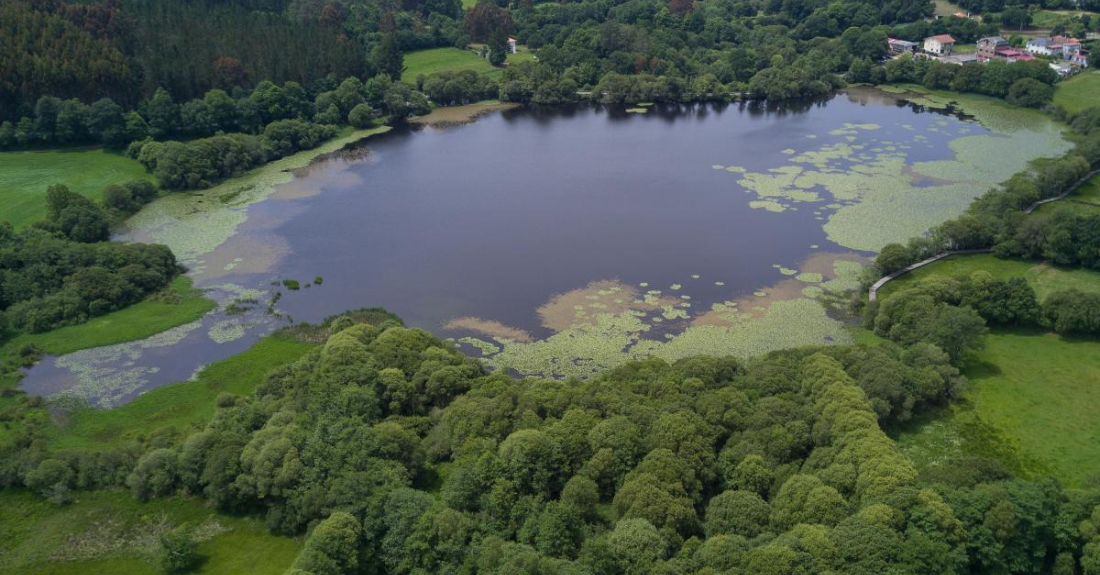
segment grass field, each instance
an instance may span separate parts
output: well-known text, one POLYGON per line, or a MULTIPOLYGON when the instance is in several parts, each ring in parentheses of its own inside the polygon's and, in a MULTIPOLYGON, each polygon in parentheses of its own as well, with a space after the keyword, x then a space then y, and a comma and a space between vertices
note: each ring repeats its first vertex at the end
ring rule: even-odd
POLYGON ((274 335, 261 340, 247 351, 210 365, 201 371, 195 381, 176 383, 153 390, 124 405, 108 410, 82 408, 47 426, 43 431, 51 448, 90 450, 108 448, 124 442, 154 435, 180 436, 193 427, 205 424, 214 414, 216 397, 223 392, 241 395, 250 394, 270 370, 298 359, 313 346, 284 336, 274 335))
MULTIPOLYGON (((406 53, 404 57, 405 68, 401 78, 404 82, 415 84, 416 77, 421 74, 427 75, 444 71, 455 71, 470 70, 496 78, 502 74, 502 69, 494 67, 487 60, 470 51, 457 48, 436 48, 406 53)), ((506 61, 509 65, 528 61, 533 61, 536 56, 521 45, 516 54, 508 54, 506 61)))
POLYGON ((950 16, 957 12, 966 12, 960 6, 946 0, 934 0, 935 9, 934 14, 938 16, 950 16))
POLYGON ((18 228, 26 226, 44 217, 46 209, 45 194, 47 187, 54 184, 64 184, 75 192, 98 201, 103 188, 108 185, 138 179, 153 180, 142 165, 121 155, 96 148, 58 151, 0 152, 0 221, 9 221, 18 228))
POLYGON ((1076 16, 1090 15, 1093 19, 1100 17, 1100 14, 1095 12, 1068 10, 1039 10, 1032 13, 1032 26, 1036 28, 1052 28, 1060 24, 1068 24, 1076 16))
POLYGON ((1070 112, 1076 112, 1088 107, 1100 105, 1100 69, 1083 72, 1056 85, 1053 102, 1070 112))
POLYGON ((126 491, 76 492, 76 502, 60 508, 29 492, 5 490, 0 492, 0 574, 5 575, 160 575, 165 573, 158 562, 159 533, 185 523, 195 528, 203 563, 194 573, 209 575, 279 575, 288 569, 301 547, 301 540, 272 536, 260 519, 222 515, 208 508, 198 499, 175 498, 139 503, 126 491))
POLYGON ((914 282, 934 275, 947 276, 968 275, 979 270, 984 270, 998 278, 1025 277, 1036 293, 1040 301, 1051 292, 1075 287, 1084 291, 1100 292, 1100 272, 1081 269, 1060 269, 1045 263, 1028 262, 1016 260, 1003 260, 987 254, 975 255, 953 256, 911 272, 887 284, 879 293, 884 297, 914 282))
POLYGON ((980 362, 965 370, 972 384, 963 401, 924 421, 916 422, 897 434, 899 444, 921 470, 941 464, 960 454, 981 455, 999 460, 1010 470, 1029 476, 1050 473, 1071 486, 1081 486, 1087 478, 1100 476, 1100 402, 1100 341, 1071 339, 1035 332, 998 332, 989 336, 986 349, 980 355, 980 362))

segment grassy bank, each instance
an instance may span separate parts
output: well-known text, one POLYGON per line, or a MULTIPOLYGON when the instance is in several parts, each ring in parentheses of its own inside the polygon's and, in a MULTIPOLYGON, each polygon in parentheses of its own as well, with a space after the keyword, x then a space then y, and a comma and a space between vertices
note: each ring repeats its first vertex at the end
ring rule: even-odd
POLYGON ((915 422, 897 434, 899 445, 921 470, 933 468, 961 455, 977 455, 997 459, 1010 470, 1032 476, 1049 473, 1071 486, 1081 486, 1088 478, 1100 475, 1100 419, 1095 417, 1100 405, 1100 341, 1062 338, 1055 335, 1036 332, 999 332, 989 336, 986 349, 966 372, 972 384, 962 401, 924 421, 915 422))
POLYGON ((1081 269, 1061 269, 1046 263, 998 259, 990 254, 952 256, 904 275, 888 283, 879 293, 883 297, 887 297, 898 290, 903 289, 914 282, 933 276, 948 276, 969 275, 976 271, 983 270, 998 278, 1024 277, 1036 292, 1040 301, 1051 292, 1073 288, 1085 291, 1100 292, 1100 272, 1081 269))
POLYGON ((124 442, 156 436, 181 436, 194 427, 202 426, 213 417, 216 397, 223 392, 238 395, 249 395, 271 370, 296 360, 313 346, 290 338, 276 335, 262 339, 247 351, 210 365, 203 369, 194 381, 176 383, 153 390, 124 405, 108 410, 84 408, 57 418, 42 430, 52 448, 90 450, 109 448, 124 442))
POLYGON ((45 217, 46 208, 45 195, 48 185, 63 184, 75 192, 98 201, 102 190, 105 186, 137 179, 154 180, 141 164, 124 156, 98 148, 85 148, 69 150, 13 152, 0 152, 0 197, 3 201, 0 205, 0 221, 7 220, 19 229, 45 217))
POLYGON ((197 528, 198 550, 204 561, 195 573, 209 575, 277 575, 287 570, 301 548, 301 540, 272 536, 260 519, 228 516, 214 512, 197 499, 175 498, 139 503, 126 491, 77 492, 74 504, 58 508, 35 495, 23 491, 3 490, 0 494, 4 520, 0 522, 0 575, 85 575, 104 574, 159 575, 164 572, 158 562, 159 534, 165 530, 185 523, 197 528))
POLYGON ((1100 93, 1100 70, 1093 70, 1084 72, 1057 84, 1053 99, 1054 104, 1062 107, 1070 112, 1076 112, 1089 107, 1097 105, 1098 97, 1100 93))
MULTIPOLYGON (((196 320, 214 308, 216 304, 203 296, 201 291, 192 287, 190 278, 179 276, 166 290, 130 307, 95 318, 83 324, 61 328, 46 333, 21 335, 0 345, 0 361, 5 363, 14 362, 21 348, 29 344, 50 355, 61 355, 81 350, 142 339, 196 320)), ((34 410, 28 414, 34 421, 6 422, 0 429, 0 445, 7 443, 13 433, 22 425, 41 424, 45 422, 44 411, 34 410)), ((0 390, 9 389, 18 384, 19 373, 0 373, 0 390)), ((13 407, 20 399, 16 396, 6 397, 0 396, 0 412, 13 407)))
POLYGON ((82 324, 60 328, 45 333, 20 335, 0 347, 0 354, 21 347, 26 344, 32 344, 50 355, 61 355, 81 350, 142 339, 195 320, 216 307, 216 303, 203 297, 201 290, 193 288, 189 276, 179 276, 163 291, 127 308, 94 318, 82 324))

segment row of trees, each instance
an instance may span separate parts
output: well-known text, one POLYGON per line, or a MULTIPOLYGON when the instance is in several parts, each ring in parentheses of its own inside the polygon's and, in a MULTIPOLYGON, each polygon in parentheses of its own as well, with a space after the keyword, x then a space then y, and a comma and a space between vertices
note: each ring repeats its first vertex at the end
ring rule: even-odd
POLYGON ((971 63, 961 66, 905 55, 890 60, 882 68, 865 58, 854 59, 848 71, 848 81, 866 83, 917 83, 931 89, 947 89, 958 92, 972 92, 1003 98, 1016 105, 1038 108, 1050 103, 1053 95, 1053 85, 1058 79, 1057 74, 1043 61, 1009 63, 997 60, 984 63, 971 63))
POLYGON ((127 152, 148 168, 166 190, 204 189, 222 179, 242 174, 252 168, 301 150, 314 148, 336 135, 336 126, 315 124, 298 120, 279 120, 268 124, 261 136, 245 134, 229 134, 185 142, 172 141, 166 142, 145 141, 132 144, 127 152))
MULTIPOLYGON (((452 345, 375 312, 372 325, 341 318, 327 324, 328 341, 292 365, 275 370, 250 398, 223 394, 211 422, 182 441, 96 453, 50 451, 45 441, 27 442, 0 457, 0 485, 24 485, 62 502, 68 490, 126 484, 139 500, 184 492, 203 496, 223 510, 266 510, 268 523, 277 533, 309 533, 290 573, 320 575, 440 573, 444 572, 601 575, 735 573, 748 575, 909 573, 919 574, 1024 573, 1095 574, 1100 566, 1096 523, 1100 492, 1062 490, 1055 482, 1014 480, 996 461, 973 457, 941 465, 933 476, 921 477, 880 428, 951 399, 966 383, 943 349, 929 342, 787 350, 752 361, 698 357, 670 364, 654 359, 630 363, 585 381, 518 379, 486 372, 452 345)), ((185 548, 177 536, 164 544, 185 548)))

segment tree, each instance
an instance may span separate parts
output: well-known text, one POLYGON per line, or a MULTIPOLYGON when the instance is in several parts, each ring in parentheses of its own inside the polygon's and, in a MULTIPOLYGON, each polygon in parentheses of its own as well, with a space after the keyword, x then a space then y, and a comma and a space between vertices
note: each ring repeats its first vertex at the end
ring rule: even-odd
POLYGON ((179 107, 168 92, 162 88, 158 88, 151 99, 146 103, 143 115, 148 122, 150 133, 155 139, 162 139, 173 135, 179 128, 180 123, 179 116, 179 107))
POLYGON ((93 103, 88 112, 87 122, 91 136, 108 147, 119 147, 127 143, 126 121, 121 107, 110 98, 104 98, 93 103))
POLYGON ((708 537, 722 534, 742 536, 748 538, 756 537, 767 528, 770 514, 770 506, 754 492, 730 490, 712 498, 707 507, 704 528, 708 537))
POLYGON ((361 129, 367 128, 373 125, 374 110, 369 104, 363 103, 355 106, 348 114, 348 121, 353 127, 361 129))
POLYGON ((647 573, 651 568, 664 554, 664 543, 656 528, 648 522, 642 519, 626 519, 617 523, 609 538, 609 546, 611 552, 622 569, 628 575, 647 573))
POLYGON ((911 255, 906 247, 897 243, 891 243, 882 248, 875 260, 875 264, 881 274, 890 274, 904 268, 914 262, 911 255))
POLYGON ((403 55, 395 37, 391 34, 385 34, 376 46, 371 50, 371 62, 376 69, 381 73, 386 75, 395 81, 400 80, 401 75, 404 70, 403 55))
POLYGON ((1038 108, 1051 102, 1053 95, 1053 88, 1050 86, 1032 78, 1023 78, 1013 83, 1010 87, 1006 98, 1010 103, 1020 106, 1038 108))
POLYGON ((201 558, 197 552, 197 545, 194 540, 193 531, 189 526, 183 525, 163 533, 160 537, 160 561, 163 568, 168 574, 176 574, 190 572, 197 568, 201 562, 201 558))
POLYGON ((319 523, 307 539, 292 567, 316 575, 344 575, 355 572, 359 565, 359 557, 362 534, 362 530, 358 520, 349 513, 337 511, 319 523))
POLYGON ((492 32, 488 40, 488 48, 489 52, 488 57, 490 63, 494 66, 503 66, 506 61, 506 58, 509 51, 509 45, 506 33, 502 30, 498 28, 492 32))

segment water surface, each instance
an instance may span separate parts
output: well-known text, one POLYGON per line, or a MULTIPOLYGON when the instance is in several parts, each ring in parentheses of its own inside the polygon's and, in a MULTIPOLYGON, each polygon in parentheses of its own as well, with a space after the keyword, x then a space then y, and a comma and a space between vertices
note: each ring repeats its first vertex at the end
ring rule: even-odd
MULTIPOLYGON (((922 110, 894 100, 860 94, 778 108, 745 105, 653 107, 646 115, 592 106, 552 110, 514 110, 486 116, 469 125, 442 129, 400 129, 368 140, 353 150, 307 169, 268 198, 247 206, 247 217, 227 242, 188 261, 198 288, 218 288, 223 305, 244 296, 261 302, 241 317, 215 313, 169 337, 47 359, 29 373, 23 388, 44 395, 65 390, 103 406, 125 402, 146 390, 186 378, 199 367, 240 351, 288 320, 313 322, 351 308, 380 306, 399 314, 407 323, 449 337, 475 336, 492 345, 504 345, 499 333, 443 327, 454 318, 480 318, 540 341, 564 330, 537 311, 554 297, 602 280, 622 287, 601 294, 575 293, 594 303, 574 319, 590 328, 602 308, 649 322, 630 341, 666 338, 672 345, 680 330, 713 321, 698 318, 713 306, 764 293, 799 293, 792 274, 814 267, 806 259, 823 254, 873 255, 866 245, 834 243, 823 227, 868 199, 894 201, 857 183, 829 178, 855 169, 885 178, 882 166, 895 162, 907 195, 927 193, 941 219, 959 211, 986 185, 980 180, 943 182, 911 170, 921 162, 955 159, 950 143, 959 138, 993 134, 976 122, 922 110), (780 185, 770 179, 791 175, 792 164, 814 168, 813 178, 780 185), (272 284, 288 278, 309 285, 320 275, 324 283, 293 291, 272 284), (277 291, 277 318, 262 311, 277 291), (628 302, 615 295, 634 290, 628 302)), ((853 216, 879 238, 910 233, 857 211, 853 216)), ((766 306, 741 303, 745 317, 766 315, 766 306)), ((811 332, 808 342, 829 343, 832 332, 811 332)), ((137 229, 129 238, 157 239, 137 229)))

